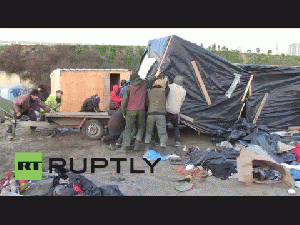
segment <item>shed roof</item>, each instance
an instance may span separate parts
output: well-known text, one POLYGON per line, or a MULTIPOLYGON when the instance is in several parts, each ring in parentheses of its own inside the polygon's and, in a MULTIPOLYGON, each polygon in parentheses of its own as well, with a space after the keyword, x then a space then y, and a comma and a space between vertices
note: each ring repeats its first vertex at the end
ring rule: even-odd
POLYGON ((56 74, 60 74, 61 71, 130 71, 127 69, 67 69, 63 68, 65 69, 57 69, 51 72, 53 73, 50 74, 50 78, 51 77, 56 74))

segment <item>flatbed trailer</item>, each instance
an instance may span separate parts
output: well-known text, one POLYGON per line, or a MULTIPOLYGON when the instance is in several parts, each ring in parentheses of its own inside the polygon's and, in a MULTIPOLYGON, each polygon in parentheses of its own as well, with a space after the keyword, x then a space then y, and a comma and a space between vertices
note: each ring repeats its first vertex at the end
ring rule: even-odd
POLYGON ((18 121, 17 124, 23 127, 29 127, 33 128, 33 131, 36 127, 43 128, 56 128, 65 127, 80 128, 82 135, 88 139, 93 140, 98 140, 102 137, 104 133, 104 129, 107 125, 111 114, 107 111, 101 112, 64 112, 46 113, 46 121, 18 121))

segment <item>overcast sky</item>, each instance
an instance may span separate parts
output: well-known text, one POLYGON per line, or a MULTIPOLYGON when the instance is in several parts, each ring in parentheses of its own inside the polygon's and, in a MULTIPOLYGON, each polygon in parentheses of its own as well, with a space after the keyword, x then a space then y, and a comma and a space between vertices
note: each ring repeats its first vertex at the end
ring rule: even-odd
POLYGON ((163 37, 171 35, 176 35, 193 43, 199 44, 203 43, 205 48, 215 43, 216 45, 225 46, 231 49, 240 49, 244 51, 250 49, 253 53, 258 46, 263 53, 269 50, 276 51, 276 43, 278 43, 278 49, 280 53, 286 53, 288 49, 288 45, 292 43, 300 43, 300 28, 0 28, 0 41, 36 41, 43 42, 66 43, 98 44, 117 45, 147 45, 149 40, 163 37))

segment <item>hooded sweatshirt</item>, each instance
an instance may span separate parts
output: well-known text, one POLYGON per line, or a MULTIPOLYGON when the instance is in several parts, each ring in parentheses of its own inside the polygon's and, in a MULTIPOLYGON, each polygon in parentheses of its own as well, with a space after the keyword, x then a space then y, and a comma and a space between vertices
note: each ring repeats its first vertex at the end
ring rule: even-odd
POLYGON ((120 89, 118 85, 114 85, 113 88, 113 92, 112 90, 110 95, 111 101, 112 99, 115 103, 115 106, 117 110, 121 105, 122 99, 119 94, 120 93, 120 89))
POLYGON ((186 90, 182 87, 183 83, 183 77, 181 76, 176 76, 174 79, 173 83, 169 85, 169 89, 170 88, 166 103, 166 111, 169 113, 174 114, 178 114, 180 113, 180 109, 186 96, 186 90))

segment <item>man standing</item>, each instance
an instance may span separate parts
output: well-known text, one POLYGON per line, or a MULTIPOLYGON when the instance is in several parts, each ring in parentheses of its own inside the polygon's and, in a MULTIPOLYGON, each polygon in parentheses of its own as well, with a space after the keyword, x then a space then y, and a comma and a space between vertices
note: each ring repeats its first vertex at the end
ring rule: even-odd
POLYGON ((149 145, 151 141, 153 129, 155 125, 156 126, 158 135, 160 140, 161 153, 165 153, 167 142, 168 137, 166 129, 166 99, 168 95, 169 90, 168 86, 166 90, 166 80, 161 78, 161 79, 156 80, 151 90, 148 91, 148 95, 149 103, 147 121, 145 137, 145 145, 149 145))
POLYGON ((120 96, 120 89, 118 85, 114 85, 110 95, 110 104, 109 109, 111 110, 115 110, 119 108, 120 108, 122 100, 122 98, 120 96))
POLYGON ((181 144, 180 132, 179 127, 179 117, 180 109, 185 99, 186 95, 186 91, 183 87, 183 77, 181 76, 176 76, 174 79, 173 83, 169 85, 170 90, 167 99, 166 105, 167 117, 167 121, 170 121, 175 130, 175 146, 180 146, 181 144))
POLYGON ((130 84, 130 80, 122 80, 121 82, 123 81, 124 84, 124 81, 126 82, 125 83, 122 87, 122 82, 121 85, 121 89, 120 94, 121 98, 123 98, 125 91, 129 88, 130 84))
POLYGON ((137 131, 134 149, 134 151, 140 150, 141 146, 141 142, 144 134, 145 128, 145 115, 147 99, 147 89, 150 85, 151 81, 155 79, 155 76, 145 80, 141 79, 137 73, 133 73, 130 77, 131 85, 125 91, 121 105, 121 111, 126 121, 125 129, 123 135, 122 147, 119 152, 125 153, 127 148, 130 146, 130 143, 132 131, 137 121, 137 131))

